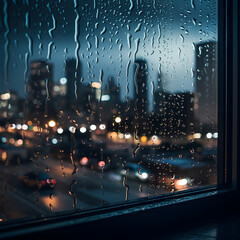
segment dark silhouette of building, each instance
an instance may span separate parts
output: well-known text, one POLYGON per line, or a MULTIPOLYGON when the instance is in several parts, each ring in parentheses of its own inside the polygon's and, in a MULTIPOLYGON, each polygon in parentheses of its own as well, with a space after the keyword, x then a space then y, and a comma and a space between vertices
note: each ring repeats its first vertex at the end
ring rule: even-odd
POLYGON ((139 59, 135 61, 134 77, 135 95, 134 99, 135 101, 135 118, 134 123, 136 131, 141 135, 145 135, 147 131, 147 122, 146 124, 148 111, 147 84, 147 64, 145 60, 141 60, 139 59))
POLYGON ((214 123, 215 127, 217 124, 217 71, 218 73, 217 66, 217 46, 216 42, 212 41, 211 42, 207 42, 196 44, 196 66, 195 64, 196 72, 196 89, 194 101, 194 108, 195 116, 197 121, 204 125, 211 125, 214 123))
POLYGON ((82 104, 80 100, 81 98, 80 96, 82 91, 81 87, 82 85, 80 82, 80 65, 79 61, 78 64, 75 58, 70 58, 66 60, 65 70, 66 74, 65 74, 67 81, 67 86, 66 101, 67 107, 68 109, 79 108, 81 104, 82 104))
POLYGON ((39 124, 43 123, 43 119, 46 118, 53 117, 54 113, 51 100, 52 100, 53 75, 53 65, 45 60, 39 60, 31 62, 30 70, 30 75, 27 87, 28 95, 28 118, 32 119, 39 124))

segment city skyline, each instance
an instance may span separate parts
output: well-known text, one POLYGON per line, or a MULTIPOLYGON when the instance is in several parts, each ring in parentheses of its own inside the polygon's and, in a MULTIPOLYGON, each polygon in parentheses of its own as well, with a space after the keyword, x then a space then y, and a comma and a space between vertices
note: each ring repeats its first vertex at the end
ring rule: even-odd
MULTIPOLYGON (((10 15, 3 12, 0 18, 0 34, 6 38, 0 38, 0 51, 4 57, 0 59, 0 71, 5 74, 0 76, 0 88, 4 90, 12 88, 17 88, 21 96, 25 96, 24 87, 27 75, 28 64, 40 58, 51 60, 55 65, 54 82, 59 82, 64 75, 64 59, 75 58, 82 63, 82 76, 84 82, 101 81, 105 85, 109 76, 114 76, 121 88, 121 99, 133 96, 134 85, 130 79, 133 75, 134 68, 133 64, 136 58, 142 58, 146 60, 149 66, 148 79, 149 84, 157 86, 157 77, 160 71, 166 80, 166 89, 171 92, 184 91, 194 91, 194 43, 217 40, 216 17, 214 10, 216 3, 196 2, 194 8, 188 1, 178 7, 178 2, 163 2, 160 9, 160 3, 156 1, 156 6, 146 13, 141 11, 153 1, 146 1, 139 5, 135 5, 129 14, 129 3, 121 1, 105 2, 98 2, 95 9, 92 2, 87 6, 79 2, 76 8, 71 1, 66 8, 66 2, 62 0, 61 4, 56 3, 42 4, 37 9, 31 2, 29 6, 24 4, 16 10, 23 25, 19 25, 10 15), (39 14, 43 9, 49 18, 39 20, 39 14), (165 7, 172 7, 172 17, 164 11, 165 7), (6 71, 5 61, 7 60, 8 84, 4 84, 6 71), (198 15, 196 9, 207 9, 198 15), (130 91, 125 90, 127 84, 130 91), (4 21, 4 15, 9 22, 4 21), (7 33, 7 26, 11 31, 7 33), (201 30, 206 28, 208 31, 201 30), (56 25, 54 29, 54 20, 56 25), (65 10, 67 15, 62 11, 65 10)), ((6 9, 15 8, 10 1, 6 9)), ((148 96, 152 91, 151 86, 148 90, 148 96)))

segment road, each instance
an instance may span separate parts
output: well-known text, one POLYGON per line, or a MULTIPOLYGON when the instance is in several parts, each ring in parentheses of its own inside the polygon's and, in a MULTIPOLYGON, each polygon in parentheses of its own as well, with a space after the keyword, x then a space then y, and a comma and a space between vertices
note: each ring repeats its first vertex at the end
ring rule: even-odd
POLYGON ((83 210, 91 209, 124 202, 155 195, 159 195, 169 192, 164 189, 159 189, 152 187, 147 183, 127 179, 124 185, 121 176, 115 172, 102 170, 98 171, 79 166, 78 171, 72 175, 74 168, 72 164, 67 162, 62 162, 52 158, 45 159, 41 158, 39 161, 25 163, 15 166, 6 166, 0 165, 0 182, 1 186, 0 193, 1 204, 0 213, 0 217, 4 220, 37 216, 49 216, 64 211, 70 211, 76 208, 83 210), (20 184, 19 177, 27 172, 35 170, 40 171, 44 171, 48 173, 50 177, 55 178, 57 182, 55 189, 51 189, 38 191, 34 191, 25 187, 20 184))

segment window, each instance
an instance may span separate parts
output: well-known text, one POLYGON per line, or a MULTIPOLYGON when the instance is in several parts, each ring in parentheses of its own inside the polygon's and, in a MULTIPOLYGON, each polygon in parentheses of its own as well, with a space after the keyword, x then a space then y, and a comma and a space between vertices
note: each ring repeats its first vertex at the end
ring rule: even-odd
MULTIPOLYGON (((231 171, 230 158, 224 168, 224 146, 231 147, 224 141, 225 131, 225 95, 224 91, 225 57, 225 40, 224 18, 220 20, 218 12, 223 12, 223 2, 203 0, 169 1, 152 0, 108 1, 5 1, 1 1, 0 43, 1 58, 0 95, 0 142, 1 200, 0 218, 4 227, 13 221, 20 223, 27 219, 57 218, 77 213, 86 214, 120 206, 140 205, 146 201, 158 201, 160 197, 165 198, 191 194, 198 190, 221 187, 224 182, 224 170, 231 171)), ((229 64, 232 50, 228 47, 229 53, 229 64)))

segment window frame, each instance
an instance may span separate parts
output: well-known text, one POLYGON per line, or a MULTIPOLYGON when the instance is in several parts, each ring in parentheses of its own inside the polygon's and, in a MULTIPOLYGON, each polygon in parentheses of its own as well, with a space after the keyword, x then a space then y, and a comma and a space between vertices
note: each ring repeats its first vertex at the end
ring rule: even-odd
POLYGON ((119 236, 127 236, 127 231, 135 234, 134 236, 142 236, 143 231, 150 231, 146 235, 151 236, 157 230, 155 234, 159 235, 172 229, 176 229, 192 222, 202 222, 237 210, 240 194, 240 176, 239 178, 240 168, 237 161, 239 154, 238 142, 239 130, 237 125, 239 112, 238 75, 238 56, 239 52, 238 43, 239 26, 238 25, 238 1, 218 0, 218 78, 218 101, 219 117, 218 121, 219 127, 218 156, 223 156, 218 159, 218 186, 195 189, 151 198, 142 199, 113 206, 82 212, 78 211, 60 214, 49 218, 27 220, 22 222, 12 221, 0 226, 0 239, 12 237, 15 239, 29 237, 33 239, 42 238, 47 235, 49 237, 69 237, 69 233, 72 235, 79 234, 79 236, 99 236, 99 234, 113 234, 119 236))

